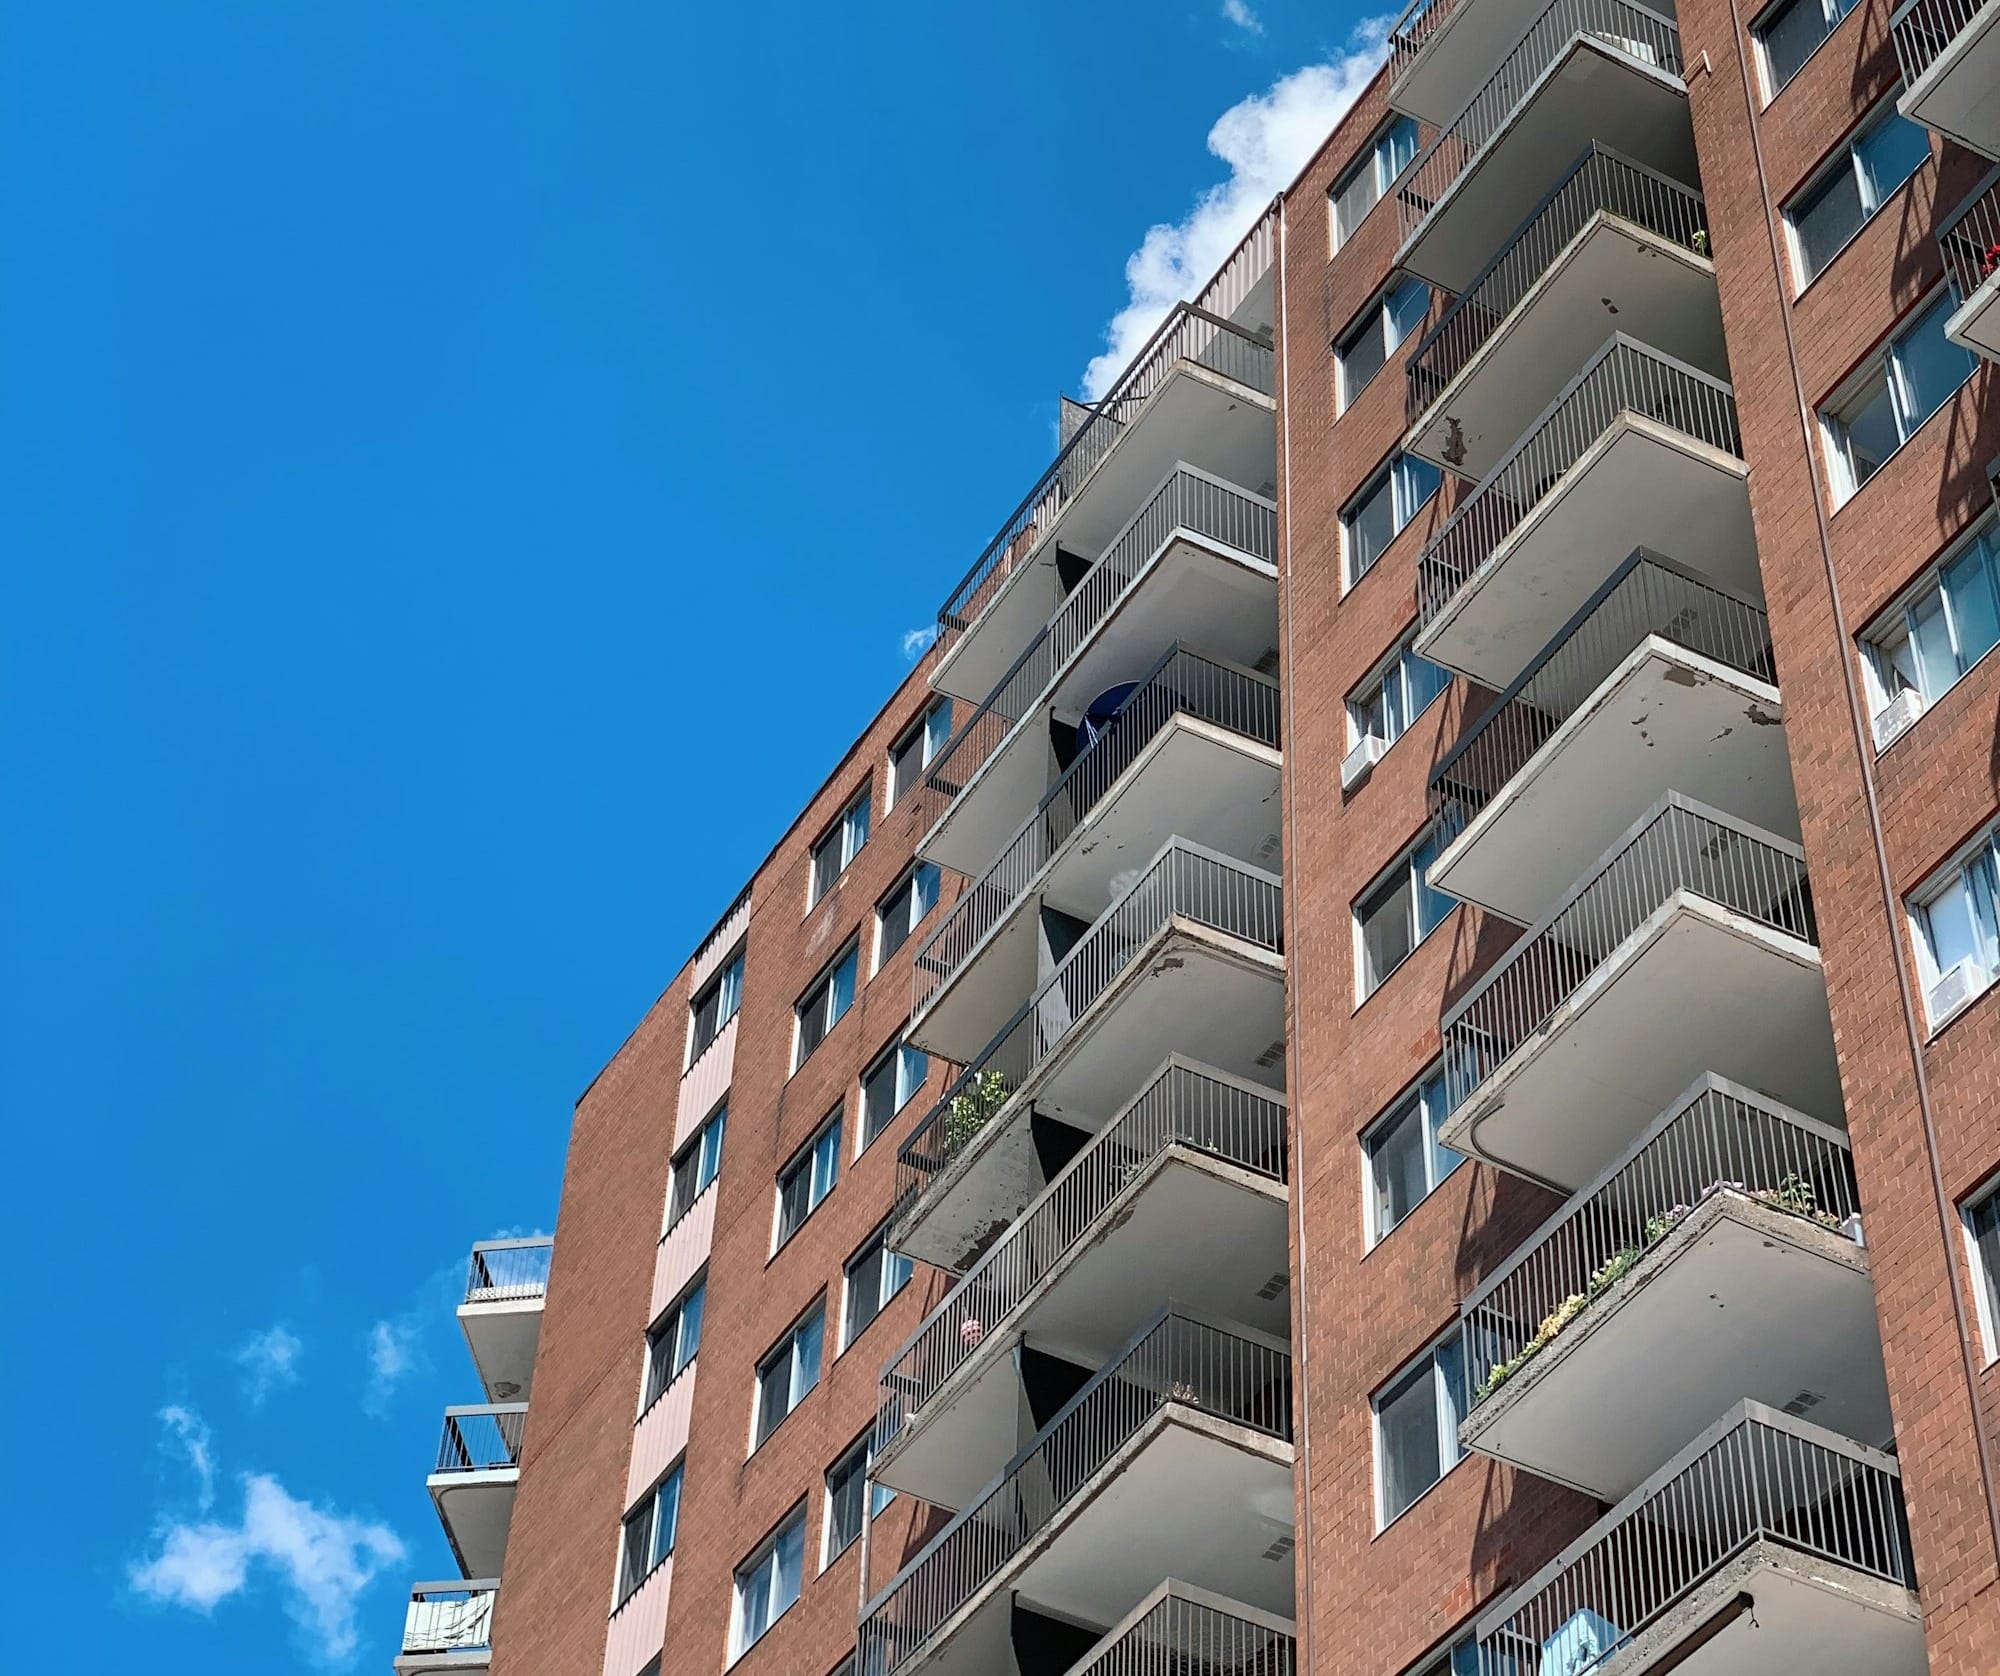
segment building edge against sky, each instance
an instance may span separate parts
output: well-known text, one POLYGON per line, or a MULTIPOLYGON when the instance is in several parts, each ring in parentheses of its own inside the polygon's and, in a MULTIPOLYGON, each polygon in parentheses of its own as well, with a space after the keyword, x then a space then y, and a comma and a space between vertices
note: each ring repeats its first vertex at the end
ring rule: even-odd
POLYGON ((1671 15, 1628 0, 1433 0, 1398 21, 1388 65, 1201 294, 1173 311, 1102 402, 1065 405, 1059 452, 944 603, 938 637, 577 1106, 556 1239, 476 1246, 460 1313, 482 1400, 447 1411, 430 1491, 463 1576, 413 1587, 398 1671, 610 1676, 734 1668, 888 1676, 1335 1672, 1338 1676, 1990 1672, 2000 1660, 2000 818, 2000 380, 2000 0, 1685 2, 1671 15))

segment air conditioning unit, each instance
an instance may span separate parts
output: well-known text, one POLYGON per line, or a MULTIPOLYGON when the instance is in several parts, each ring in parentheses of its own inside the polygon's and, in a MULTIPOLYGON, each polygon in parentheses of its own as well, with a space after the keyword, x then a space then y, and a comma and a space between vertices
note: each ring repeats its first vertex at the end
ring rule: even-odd
POLYGON ((1984 967, 1973 957, 1966 957, 1942 976, 1929 990, 1926 998, 1928 1011, 1933 1024, 1941 1023, 1983 992, 1988 985, 1989 979, 1984 967))
POLYGON ((1913 688, 1904 688, 1874 717, 1873 728, 1878 752, 1884 749, 1918 720, 1924 712, 1924 700, 1921 692, 1913 688))
POLYGON ((1386 742, 1379 737, 1371 734, 1364 737, 1343 759, 1340 772, 1342 792, 1351 791, 1368 776, 1375 764, 1382 758, 1387 748, 1386 742))

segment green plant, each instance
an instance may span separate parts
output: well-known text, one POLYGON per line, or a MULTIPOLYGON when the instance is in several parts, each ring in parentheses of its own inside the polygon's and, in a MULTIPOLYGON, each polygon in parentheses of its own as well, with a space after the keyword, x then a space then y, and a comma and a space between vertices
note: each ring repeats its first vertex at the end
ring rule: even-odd
POLYGON ((1639 1262, 1642 1252, 1638 1247, 1623 1247, 1591 1274, 1587 1286, 1587 1297, 1592 1299, 1627 1273, 1639 1262))
POLYGON ((986 1070, 970 1078, 965 1089, 951 1099, 944 1116, 943 1129, 947 1150, 954 1153, 970 1140, 1006 1101, 1012 1089, 999 1070, 986 1070))

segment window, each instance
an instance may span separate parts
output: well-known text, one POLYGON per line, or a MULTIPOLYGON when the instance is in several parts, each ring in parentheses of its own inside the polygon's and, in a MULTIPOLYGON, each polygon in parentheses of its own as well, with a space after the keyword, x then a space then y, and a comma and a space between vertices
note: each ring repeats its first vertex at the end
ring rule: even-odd
POLYGON ((1836 505, 1851 497, 1971 375, 1976 363, 1972 353, 1944 337, 1944 326, 1954 304, 1951 292, 1941 291, 1863 370, 1851 379, 1820 414, 1836 505))
POLYGON ((1385 747, 1401 737, 1414 720, 1449 685, 1450 672, 1416 655, 1407 640, 1386 667, 1348 701, 1350 748, 1369 736, 1380 739, 1385 747))
POLYGON ((1872 713, 1878 715, 1904 691, 1915 691, 1928 709, 2000 641, 2000 527, 1990 521, 1953 555, 1926 575, 1912 593, 1872 629, 1862 645, 1872 713))
POLYGON ((842 1125, 838 1108, 812 1142, 780 1172, 777 1182, 777 1212, 774 1248, 782 1247, 833 1189, 838 1177, 842 1125))
POLYGON ((2000 1357, 2000 1183, 1995 1183, 1966 1211, 1966 1225, 1971 1251, 1978 1305, 1984 1331, 1989 1361, 2000 1357))
MULTIPOLYGON (((1420 1665, 1414 1676, 1482 1676, 1479 1645, 1472 1635, 1468 1634, 1448 1649, 1442 1650, 1420 1665)), ((1497 1653, 1492 1657, 1501 1662, 1489 1668, 1488 1676, 1501 1676, 1503 1666, 1507 1676, 1519 1676, 1518 1667, 1512 1659, 1497 1653)))
POLYGON ((877 927, 875 965, 877 969, 897 952, 938 901, 941 872, 934 863, 920 862, 905 874, 876 908, 877 927))
POLYGON ((754 1645, 799 1597, 802 1579, 805 1511, 802 1504, 735 1572, 732 1618, 732 1657, 737 1657, 754 1645))
POLYGON ((626 1515, 623 1524, 618 1598, 621 1604, 674 1550, 683 1468, 678 1464, 626 1515))
POLYGON ((1365 316, 1338 344, 1340 409, 1345 410, 1387 362, 1388 358, 1421 326, 1430 308, 1430 288, 1419 278, 1405 277, 1371 305, 1365 316))
POLYGON ((858 960, 858 948, 852 944, 822 975, 795 1007, 796 1028, 793 1066, 794 1072, 827 1035, 852 1004, 855 992, 858 960))
POLYGON ((860 795, 847 809, 829 832, 812 849, 808 907, 820 901, 865 845, 869 833, 870 797, 868 789, 864 788, 860 795))
POLYGON ((917 722, 890 748, 888 803, 891 808, 916 786, 923 772, 935 758, 950 736, 953 705, 948 697, 941 697, 929 706, 917 722))
POLYGON ((1464 1159, 1438 1141, 1438 1131, 1451 1109, 1445 1078, 1440 1070, 1426 1077, 1371 1127, 1364 1138, 1370 1177, 1370 1244, 1380 1240, 1410 1214, 1464 1159))
POLYGON ((756 1410, 753 1447, 760 1446, 817 1384, 820 1371, 823 1330, 823 1303, 815 1303, 808 1315, 801 1319, 757 1365, 756 1410))
POLYGON ((691 1030, 688 1060, 690 1065, 703 1054, 739 1009, 745 955, 740 949, 717 976, 706 985, 691 1005, 691 1030))
POLYGON ((1461 1341, 1454 1331, 1391 1381, 1374 1402, 1377 1461, 1378 1519, 1385 1527, 1414 1503, 1459 1460, 1458 1427, 1467 1405, 1461 1341))
POLYGON ((1348 586, 1352 586, 1371 568, 1389 544, 1439 488, 1439 468, 1415 456, 1398 454, 1378 473, 1341 515, 1348 586))
POLYGON ((642 1411, 650 1407, 682 1371, 694 1360, 698 1350, 705 1294, 705 1279, 698 1279, 658 1320, 647 1335, 647 1362, 642 1411))
POLYGON ((846 1264, 842 1349, 852 1344, 911 1279, 913 1268, 912 1259, 890 1251, 885 1244, 885 1230, 879 1229, 846 1264))
POLYGON ((1336 250, 1350 237, 1371 208, 1380 200, 1417 155, 1417 124, 1410 116, 1396 116, 1378 134, 1367 153, 1332 189, 1333 244, 1336 250))
POLYGON ((871 1439, 864 1434, 826 1474, 827 1513, 821 1567, 831 1564, 861 1533, 864 1495, 869 1503, 869 1518, 877 1517, 893 1499, 893 1492, 877 1485, 870 1494, 865 1481, 872 1461, 871 1439))
POLYGON ((1413 847, 1355 904, 1360 1000, 1373 993, 1448 914, 1455 902, 1428 884, 1428 870, 1451 836, 1442 825, 1434 824, 1413 847))
POLYGON ((863 1149, 873 1142, 917 1092, 928 1076, 928 1055, 904 1041, 891 1048, 865 1072, 862 1081, 862 1127, 860 1144, 863 1149))
POLYGON ((1821 273, 1862 226, 1930 155, 1927 131, 1895 112, 1893 98, 1885 101, 1885 114, 1860 130, 1828 168, 1792 202, 1786 211, 1799 289, 1821 273))
POLYGON ((683 1217, 719 1173, 722 1157, 727 1111, 722 1105, 706 1120, 697 1134, 676 1157, 672 1163, 668 1224, 669 1229, 683 1217))
POLYGON ((2000 860, 1995 833, 1989 832, 1963 857, 1917 895, 1910 908, 1928 1014, 1933 1027, 1941 1025, 1992 984, 2000 972, 2000 860))
POLYGON ((1751 27, 1759 48, 1767 99, 1774 96, 1793 77, 1822 42, 1855 5, 1857 0, 1783 0, 1751 27))

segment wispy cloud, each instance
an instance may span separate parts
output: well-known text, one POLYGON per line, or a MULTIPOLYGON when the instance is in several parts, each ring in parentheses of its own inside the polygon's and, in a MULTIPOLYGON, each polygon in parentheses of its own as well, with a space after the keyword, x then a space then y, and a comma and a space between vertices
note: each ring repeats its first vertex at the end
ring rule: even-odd
POLYGON ((901 637, 900 644, 903 657, 908 662, 914 663, 930 648, 937 638, 938 629, 935 623, 905 631, 901 637))
POLYGON ((212 1506, 215 1482, 212 1436, 209 1428, 198 1413, 184 1405, 169 1405, 159 1411, 158 1416, 167 1434, 162 1441, 163 1447, 183 1457, 196 1478, 198 1508, 205 1513, 212 1506))
POLYGON ((1210 151, 1229 168, 1228 178, 1202 192, 1183 220, 1152 227, 1126 264, 1129 300, 1106 327, 1106 347, 1084 370, 1081 383, 1086 400, 1100 399, 1175 303, 1193 296, 1223 262, 1277 192, 1291 180, 1365 88, 1386 55, 1387 17, 1372 17, 1357 25, 1346 50, 1326 62, 1305 66, 1222 113, 1206 139, 1210 151))
POLYGON ((1264 32, 1264 25, 1255 12, 1244 0, 1223 0, 1220 13, 1226 21, 1249 34, 1261 36, 1264 32))
POLYGON ((405 1545, 388 1526, 345 1515, 291 1495, 273 1475, 248 1473, 240 1479, 244 1507, 238 1522, 165 1520, 155 1529, 152 1554, 131 1566, 128 1577, 136 1593, 155 1602, 210 1614, 222 1603, 253 1588, 261 1577, 275 1580, 286 1612, 298 1626, 306 1649, 316 1662, 334 1667, 350 1662, 357 1648, 357 1601, 384 1568, 404 1561, 405 1545))
POLYGON ((260 1406, 273 1389, 296 1383, 300 1377, 298 1365, 303 1349, 301 1341, 280 1323, 252 1336, 237 1352, 235 1359, 242 1375, 243 1394, 252 1407, 260 1406))
POLYGON ((369 1332, 367 1347, 369 1379, 363 1398, 363 1410, 375 1418, 384 1417, 396 1389, 404 1378, 422 1367, 423 1360, 419 1342, 419 1323, 412 1316, 377 1321, 369 1332))

